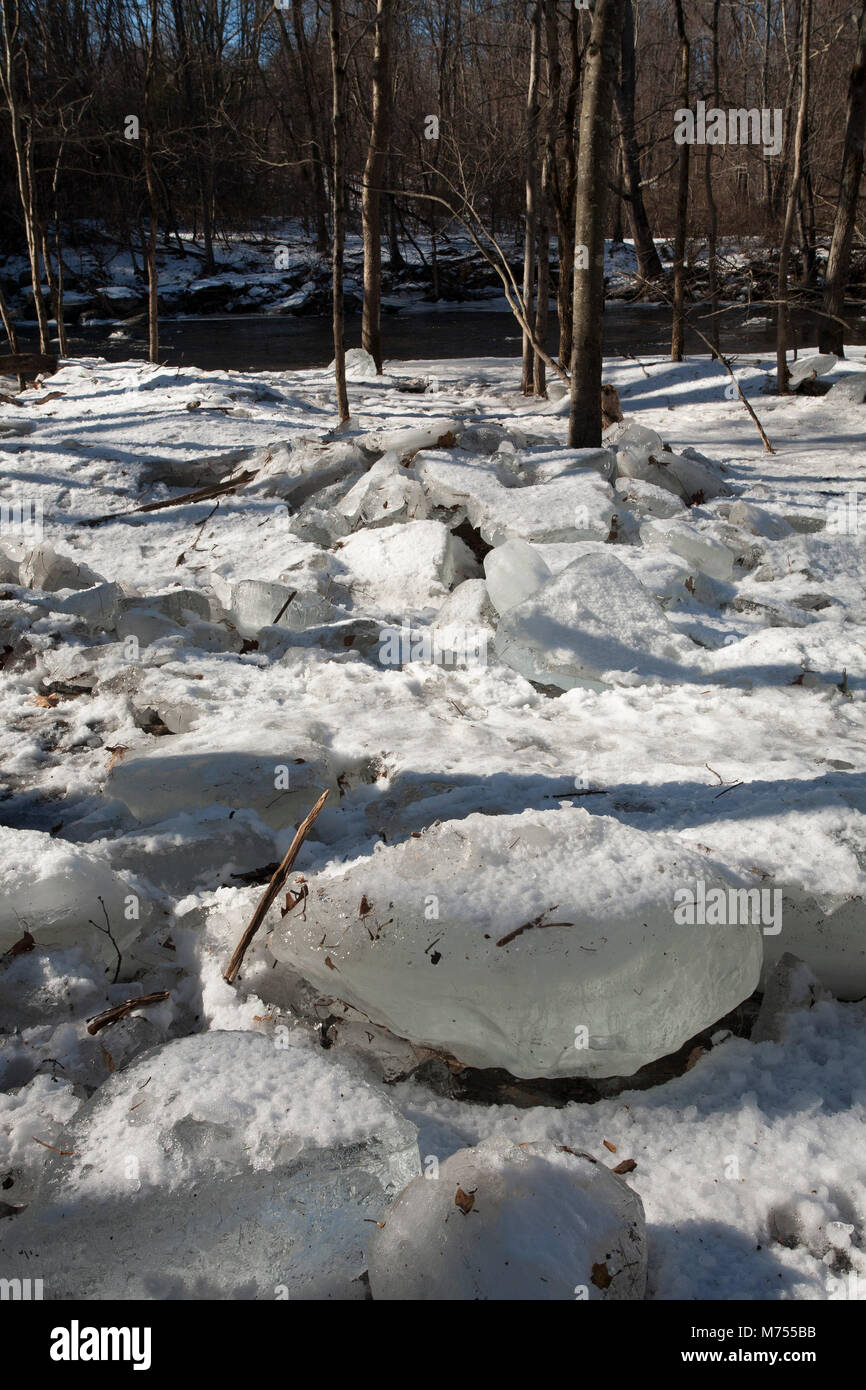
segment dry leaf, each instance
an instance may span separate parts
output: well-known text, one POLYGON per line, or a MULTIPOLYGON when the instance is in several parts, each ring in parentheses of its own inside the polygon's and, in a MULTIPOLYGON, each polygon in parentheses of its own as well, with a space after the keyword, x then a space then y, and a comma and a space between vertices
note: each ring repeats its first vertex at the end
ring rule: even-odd
POLYGON ((359 917, 362 918, 369 914, 373 909, 372 904, 367 899, 365 895, 362 895, 362 897, 359 909, 359 917))
POLYGON ((107 746, 105 750, 112 754, 107 766, 107 771, 109 771, 114 767, 116 763, 122 760, 128 747, 119 745, 115 746, 107 746))
POLYGON ((104 1046, 101 1046, 102 1055, 109 1073, 113 1073, 115 1070, 115 1064, 111 1055, 104 1046))
POLYGON ((455 1205, 465 1214, 469 1214, 472 1210, 474 1206, 476 1188, 468 1193, 458 1186, 455 1198, 455 1205))
POLYGON ((60 697, 56 692, 48 695, 36 695, 28 702, 34 705, 44 708, 54 708, 59 703, 60 697))
POLYGON ((612 1279, 605 1263, 594 1263, 592 1269, 591 1282, 597 1287, 601 1289, 606 1289, 610 1286, 612 1279))
POLYGON ((613 1168, 611 1171, 616 1174, 622 1175, 634 1171, 637 1166, 637 1162, 633 1159, 625 1159, 613 1168))
POLYGON ((705 1053, 706 1049, 699 1045, 690 1052, 685 1064, 685 1071, 691 1070, 705 1053))
POLYGON ((605 1139, 603 1139, 603 1145, 612 1153, 616 1153, 617 1149, 616 1145, 605 1139))

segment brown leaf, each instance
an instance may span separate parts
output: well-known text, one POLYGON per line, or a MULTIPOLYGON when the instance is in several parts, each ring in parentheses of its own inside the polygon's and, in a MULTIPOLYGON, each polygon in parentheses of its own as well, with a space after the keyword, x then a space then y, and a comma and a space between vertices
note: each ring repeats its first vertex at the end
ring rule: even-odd
POLYGON ((686 1061, 684 1070, 687 1071, 691 1070, 702 1056, 705 1055, 706 1049, 699 1045, 692 1049, 686 1061))
POLYGON ((612 1279, 605 1263, 594 1263, 592 1269, 591 1282, 597 1287, 601 1289, 606 1289, 610 1286, 612 1279))
POLYGON ((633 1159, 625 1159, 615 1166, 611 1171, 616 1174, 622 1175, 634 1171, 637 1166, 637 1162, 633 1159))
POLYGON ((474 1206, 476 1188, 468 1193, 458 1186, 455 1198, 455 1205, 465 1214, 469 1214, 472 1210, 474 1206))
POLYGON ((617 1149, 616 1145, 605 1139, 603 1139, 603 1145, 612 1153, 616 1153, 617 1149))
POLYGON ((373 910, 372 905, 368 900, 365 895, 362 895, 359 910, 359 917, 362 918, 369 914, 373 910))
POLYGON ((437 439, 435 447, 440 448, 453 448, 456 444, 456 436, 450 431, 448 431, 437 439))
POLYGON ((5 954, 4 958, 13 959, 18 956, 34 949, 35 943, 35 939, 26 929, 21 939, 11 946, 5 954))
POLYGON ((109 1073, 113 1073, 115 1070, 115 1064, 111 1055, 104 1046, 101 1046, 102 1055, 109 1073))
POLYGON ((337 970, 330 957, 330 956, 325 956, 325 963, 328 968, 332 970, 337 970))
POLYGON ((106 750, 112 755, 107 766, 107 771, 109 771, 114 767, 116 763, 122 760, 128 747, 120 745, 114 746, 110 746, 106 745, 106 750))
POLYGON ((60 697, 56 692, 48 695, 36 695, 28 702, 42 708, 54 708, 60 702, 60 697))

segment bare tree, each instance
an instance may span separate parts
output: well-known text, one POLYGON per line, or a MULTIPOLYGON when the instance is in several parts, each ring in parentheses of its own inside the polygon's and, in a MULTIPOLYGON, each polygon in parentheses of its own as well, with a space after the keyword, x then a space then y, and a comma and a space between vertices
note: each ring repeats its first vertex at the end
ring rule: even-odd
POLYGON ((791 244, 802 175, 804 145, 808 119, 812 0, 802 0, 800 19, 801 41, 799 65, 800 95, 795 138, 794 159, 780 247, 778 268, 776 353, 777 361, 777 392, 789 395, 787 359, 788 325, 788 272, 791 244))
POLYGON ((586 247, 587 269, 580 272, 574 294, 569 443, 572 447, 600 446, 602 433, 601 391, 604 299, 604 255, 611 141, 611 122, 622 22, 624 0, 596 0, 586 57, 579 140, 575 234, 576 248, 586 247))
POLYGON ((863 0, 859 17, 857 50, 849 81, 846 121, 839 194, 824 285, 823 310, 826 315, 819 337, 820 350, 843 354, 843 325, 841 321, 845 291, 849 274, 851 251, 864 158, 864 140, 866 136, 866 0, 863 0))
MULTIPOLYGON (((685 317, 685 262, 689 191, 690 145, 686 140, 679 147, 677 203, 674 258, 672 335, 671 360, 677 362, 683 361, 685 317)), ((679 46, 680 108, 685 109, 689 107, 690 87, 690 49, 685 23, 683 0, 675 0, 677 29, 679 46)))
POLYGON ((373 356, 378 374, 382 374, 381 319, 381 189, 387 153, 390 109, 390 51, 392 16, 392 0, 376 0, 375 43, 372 74, 372 116, 362 192, 362 222, 364 257, 364 272, 362 330, 362 346, 373 356))
POLYGON ((630 229, 635 246, 639 275, 642 281, 650 281, 661 275, 662 267, 649 224, 643 196, 639 150, 635 126, 636 67, 635 62, 635 24, 632 0, 625 0, 621 45, 621 76, 615 92, 615 101, 620 130, 620 147, 624 198, 626 203, 630 229))
POLYGON ((343 278, 345 243, 345 172, 344 168, 346 67, 342 51, 342 25, 341 0, 330 0, 330 42, 332 85, 332 150, 333 154, 332 187, 333 222, 332 263, 333 331, 338 416, 340 423, 347 421, 350 415, 346 382, 343 278))
MULTIPOLYGON (((542 8, 540 0, 534 0, 530 15, 530 57, 526 104, 525 209, 524 257, 523 272, 523 308, 527 321, 532 322, 536 263, 537 211, 539 193, 538 142, 539 110, 539 82, 542 8)), ((524 332, 523 347, 522 389, 525 394, 532 394, 534 387, 534 349, 529 335, 524 332)))

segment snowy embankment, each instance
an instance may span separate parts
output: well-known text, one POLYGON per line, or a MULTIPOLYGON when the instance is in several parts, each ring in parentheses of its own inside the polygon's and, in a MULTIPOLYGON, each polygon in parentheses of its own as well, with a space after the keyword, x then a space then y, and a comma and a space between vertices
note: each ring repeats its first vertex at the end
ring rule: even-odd
POLYGON ((866 1293, 866 1163, 861 1144, 866 978, 866 717, 865 409, 852 362, 837 366, 827 396, 761 397, 770 364, 748 360, 737 369, 778 452, 765 454, 723 371, 707 362, 608 364, 626 415, 599 450, 567 450, 565 401, 529 402, 519 394, 519 363, 496 359, 402 364, 371 380, 356 357, 349 428, 333 433, 333 384, 326 371, 249 375, 76 360, 0 414, 0 625, 3 799, 0 805, 0 1172, 3 1275, 43 1274, 47 1296, 366 1296, 366 1244, 373 1296, 401 1296, 437 1251, 425 1296, 497 1297, 639 1297, 657 1297, 841 1298, 866 1293), (234 988, 221 973, 295 827, 324 789, 330 797, 234 988), (109 1026, 86 1026, 107 1008, 157 995, 109 1026))

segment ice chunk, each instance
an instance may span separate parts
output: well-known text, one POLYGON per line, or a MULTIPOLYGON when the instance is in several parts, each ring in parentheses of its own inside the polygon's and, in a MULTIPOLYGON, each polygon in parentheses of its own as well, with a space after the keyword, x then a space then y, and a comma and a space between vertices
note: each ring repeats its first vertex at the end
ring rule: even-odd
POLYGON ((576 807, 495 817, 476 814, 437 826, 401 844, 382 847, 344 871, 311 879, 303 908, 277 921, 269 943, 273 954, 329 995, 336 993, 402 1038, 445 1051, 475 1067, 503 1067, 519 1077, 629 1075, 648 1062, 672 1052, 746 998, 757 984, 762 954, 761 928, 750 924, 708 927, 680 925, 675 916, 683 887, 693 894, 695 881, 720 882, 703 852, 662 831, 643 832, 576 807))
POLYGON ((685 454, 677 454, 666 449, 659 457, 658 462, 679 482, 686 500, 690 506, 706 502, 718 497, 729 495, 732 490, 708 461, 685 454))
POLYGON ((19 561, 11 555, 4 549, 0 547, 0 583, 5 584, 11 584, 17 586, 19 582, 19 561))
POLYGON ((789 365, 788 370, 789 375, 788 380, 789 389, 793 391, 802 385, 828 373, 836 366, 838 359, 833 353, 819 354, 801 358, 789 365))
POLYGON ((438 418, 431 420, 425 419, 412 426, 395 429, 376 430, 361 437, 357 443, 369 453, 381 454, 393 451, 403 458, 422 449, 437 447, 450 447, 462 427, 461 422, 453 418, 438 418), (440 441, 448 442, 440 446, 440 441))
POLYGON ((421 484, 400 465, 398 453, 391 451, 373 465, 337 505, 337 510, 353 525, 382 526, 413 519, 426 519, 429 514, 429 507, 421 484))
POLYGON ((48 1298, 59 1299, 229 1298, 363 1299, 364 1247, 371 1223, 420 1169, 415 1127, 397 1112, 388 1097, 318 1051, 296 1048, 253 1033, 214 1031, 180 1039, 155 1049, 109 1077, 63 1132, 62 1157, 49 1152, 40 1199, 17 1218, 0 1223, 0 1262, 10 1278, 38 1269, 48 1298))
POLYGON ((828 401, 836 402, 843 401, 861 405, 866 399, 866 372, 859 372, 845 376, 831 386, 827 396, 828 401))
POLYGON ((281 584, 257 580, 243 580, 232 586, 230 614, 232 622, 243 637, 254 638, 264 626, 274 626, 297 632, 332 622, 339 614, 334 605, 316 593, 298 593, 296 589, 281 584))
POLYGON ((480 463, 476 457, 451 453, 427 453, 415 461, 428 496, 436 504, 448 507, 464 506, 471 525, 477 528, 485 541, 494 547, 516 537, 531 542, 592 538, 607 540, 618 509, 612 488, 592 469, 564 474, 545 483, 505 488, 493 466, 480 463))
POLYGON ((634 510, 641 516, 652 518, 668 518, 684 513, 684 503, 677 493, 642 479, 623 476, 617 479, 615 486, 625 505, 634 510))
MULTIPOLYGON (((362 380, 374 378, 378 375, 375 360, 371 354, 363 348, 352 348, 345 351, 345 372, 348 380, 362 380)), ((332 362, 328 368, 328 372, 333 372, 336 364, 332 362)))
POLYGON ((356 600, 383 613, 400 614, 440 606, 447 593, 454 585, 478 574, 478 565, 468 547, 438 520, 410 521, 400 526, 360 531, 339 544, 338 556, 346 569, 356 600))
POLYGON ((729 521, 734 525, 748 531, 752 534, 770 539, 779 539, 791 534, 792 528, 783 518, 772 514, 754 504, 741 499, 731 504, 728 514, 729 521))
POLYGON ((232 811, 222 805, 194 813, 182 813, 158 824, 117 836, 105 842, 105 852, 113 867, 135 871, 162 889, 183 894, 199 888, 212 889, 224 884, 231 885, 232 876, 263 868, 278 859, 273 832, 254 812, 243 809, 232 811))
POLYGON ((714 579, 724 582, 730 581, 733 574, 734 554, 723 542, 707 532, 699 530, 690 521, 664 520, 655 520, 641 526, 641 538, 645 544, 670 550, 714 579))
POLYGON ((449 1156, 440 1166, 435 1179, 416 1177, 385 1213, 382 1223, 371 1231, 368 1248, 370 1286, 374 1299, 391 1301, 590 1300, 642 1299, 646 1280, 645 1220, 641 1198, 619 1177, 590 1156, 547 1140, 518 1144, 498 1136, 449 1156))
POLYGON ((495 548, 484 559, 484 569, 489 597, 496 611, 501 614, 530 597, 552 577, 552 571, 537 551, 525 541, 516 538, 495 548))
POLYGON ((259 492, 266 496, 276 496, 288 500, 295 508, 326 486, 343 480, 365 466, 365 460, 356 443, 350 440, 320 442, 301 440, 293 449, 286 445, 275 445, 269 451, 269 459, 260 470, 254 484, 246 490, 259 492))
POLYGON ((113 630, 124 595, 120 586, 112 582, 108 582, 90 588, 78 590, 67 597, 52 601, 51 606, 52 610, 70 614, 81 619, 90 627, 105 630, 113 630))
POLYGON ((485 628, 492 631, 495 625, 495 612, 490 599, 486 581, 479 579, 468 579, 456 587, 442 605, 437 616, 435 626, 442 629, 467 628, 485 628))
POLYGON ((607 482, 613 482, 615 475, 615 457, 612 450, 605 448, 590 448, 578 449, 561 447, 534 449, 523 455, 521 461, 523 466, 530 475, 533 482, 539 483, 575 473, 598 472, 607 482))
POLYGON ((645 481, 677 495, 687 502, 707 501, 717 496, 729 494, 730 489, 708 460, 693 454, 674 454, 664 443, 656 432, 633 421, 626 421, 614 425, 604 434, 605 443, 616 450, 616 471, 619 476, 645 481))
POLYGON ((83 943, 90 952, 115 968, 120 953, 136 938, 149 914, 149 904, 101 859, 84 848, 36 831, 0 827, 0 956, 29 932, 40 944, 66 946, 83 943))
POLYGON ((156 747, 130 752, 109 771, 104 795, 121 800, 139 821, 150 823, 164 820, 174 813, 221 806, 252 809, 272 828, 279 829, 298 823, 326 787, 337 790, 325 750, 308 736, 309 721, 293 721, 288 717, 278 722, 265 720, 247 729, 235 727, 231 720, 157 741, 156 747))
POLYGON ((24 558, 20 567, 20 583, 26 587, 51 592, 63 589, 83 590, 104 582, 103 577, 70 556, 59 553, 49 544, 45 542, 30 550, 24 558))
POLYGON ((565 689, 586 684, 682 679, 690 656, 688 642, 671 628, 662 610, 627 566, 610 554, 592 552, 577 559, 525 600, 504 612, 494 641, 498 658, 531 680, 565 689))

